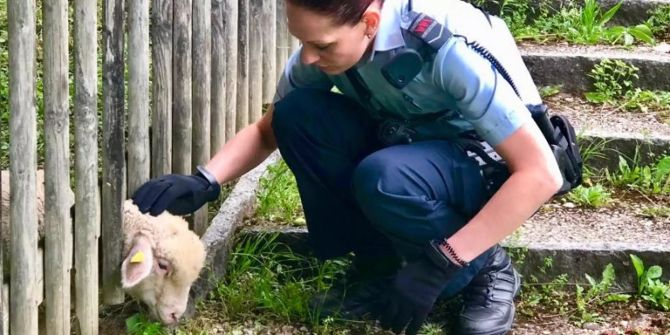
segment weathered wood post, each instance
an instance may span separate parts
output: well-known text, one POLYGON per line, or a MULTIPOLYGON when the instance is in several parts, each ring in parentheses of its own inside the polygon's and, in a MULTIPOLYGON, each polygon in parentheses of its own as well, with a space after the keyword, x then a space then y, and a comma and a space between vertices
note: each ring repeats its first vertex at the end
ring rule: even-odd
POLYGON ((75 130, 76 152, 75 156, 76 178, 75 201, 76 205, 75 220, 75 309, 78 324, 74 329, 79 329, 81 335, 93 335, 98 333, 99 287, 98 244, 100 233, 100 192, 98 186, 98 144, 97 87, 97 65, 96 58, 91 55, 97 55, 97 8, 96 0, 75 0, 75 106, 75 130))
POLYGON ((132 195, 140 186, 150 178, 150 174, 149 121, 149 0, 133 0, 128 2, 128 62, 129 70, 128 95, 128 196, 132 195))
POLYGON ((10 204, 11 238, 11 252, 12 258, 10 278, 12 293, 10 297, 10 328, 14 334, 38 334, 38 314, 36 298, 38 286, 36 282, 37 264, 37 250, 36 181, 36 137, 35 76, 35 50, 36 38, 35 5, 34 0, 8 0, 9 64, 10 110, 10 135, 12 139, 10 143, 10 187, 11 191, 10 204))
POLYGON ((286 10, 285 6, 286 6, 285 0, 277 0, 276 32, 277 40, 277 48, 276 75, 277 81, 279 81, 286 62, 289 54, 289 35, 287 25, 286 10))
POLYGON ((260 118, 262 113, 263 85, 262 81, 263 79, 262 50, 263 30, 268 24, 262 21, 262 8, 263 0, 250 0, 250 10, 249 21, 250 25, 249 36, 249 97, 250 101, 249 116, 249 123, 253 123, 260 118))
POLYGON ((225 107, 224 111, 225 115, 225 139, 228 140, 234 136, 236 132, 237 106, 237 96, 238 88, 237 84, 238 74, 238 35, 239 30, 238 23, 239 11, 238 0, 223 0, 224 10, 224 23, 223 21, 226 67, 226 90, 225 107))
POLYGON ((262 48, 263 54, 262 58, 263 62, 263 79, 263 98, 262 103, 265 104, 270 103, 273 99, 276 87, 276 76, 277 72, 276 68, 277 50, 276 36, 277 32, 276 26, 277 16, 277 9, 276 0, 263 0, 262 14, 263 30, 263 37, 262 48))
POLYGON ((105 58, 103 68, 103 126, 102 213, 103 262, 102 266, 103 300, 105 304, 121 304, 124 300, 124 295, 120 285, 120 272, 118 266, 121 262, 122 240, 122 204, 126 196, 125 166, 124 101, 124 40, 123 17, 124 9, 123 0, 104 0, 104 32, 103 43, 105 47, 105 58))
POLYGON ((226 70, 227 64, 225 48, 229 47, 225 44, 224 17, 224 0, 212 0, 211 29, 211 46, 212 50, 211 69, 211 129, 210 156, 215 154, 225 141, 226 117, 226 91, 228 87, 226 80, 226 70))
POLYGON ((44 274, 46 317, 46 329, 49 334, 70 335, 70 275, 72 255, 72 223, 69 210, 75 200, 70 198, 71 192, 70 184, 69 143, 68 40, 67 0, 47 0, 43 6, 44 28, 44 113, 45 155, 45 229, 44 274))
MULTIPOLYGON (((210 118, 211 108, 210 104, 211 92, 211 16, 211 0, 193 0, 193 47, 192 51, 193 65, 193 147, 192 167, 206 163, 210 156, 210 118)), ((194 231, 200 236, 204 233, 207 227, 208 211, 208 206, 206 205, 194 213, 194 231)))
POLYGON ((236 131, 239 131, 248 125, 249 121, 249 26, 250 0, 239 0, 238 25, 238 69, 237 90, 236 131))
POLYGON ((172 126, 173 145, 172 167, 173 173, 188 174, 192 173, 191 165, 192 157, 192 63, 191 55, 192 41, 192 0, 180 0, 173 2, 174 11, 173 16, 173 70, 172 83, 173 87, 172 126))
POLYGON ((152 63, 153 74, 152 83, 152 94, 153 100, 151 125, 152 123, 152 144, 151 175, 154 177, 170 173, 172 169, 172 60, 172 50, 173 32, 172 28, 173 16, 173 0, 153 0, 151 13, 152 63))

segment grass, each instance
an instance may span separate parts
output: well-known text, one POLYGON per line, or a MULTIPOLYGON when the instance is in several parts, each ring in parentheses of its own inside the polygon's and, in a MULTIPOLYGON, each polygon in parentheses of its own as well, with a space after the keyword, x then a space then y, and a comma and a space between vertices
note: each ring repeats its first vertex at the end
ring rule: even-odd
MULTIPOLYGON (((348 263, 344 261, 321 262, 307 256, 294 254, 288 247, 278 242, 276 234, 266 235, 249 235, 238 241, 232 254, 227 274, 219 283, 208 299, 198 305, 196 317, 175 329, 168 330, 139 313, 126 319, 126 328, 131 335, 196 334, 208 334, 215 331, 227 334, 243 334, 252 329, 257 333, 271 333, 284 329, 296 334, 383 334, 373 323, 329 318, 319 318, 318 311, 309 310, 308 301, 313 294, 324 292, 337 276, 342 274, 348 263)), ((637 275, 639 284, 636 292, 623 292, 616 289, 616 277, 611 263, 602 270, 602 275, 598 277, 586 273, 578 285, 566 275, 560 275, 545 281, 538 278, 547 278, 554 265, 552 258, 547 257, 537 269, 536 274, 524 279, 521 294, 516 303, 519 317, 543 320, 548 314, 552 317, 560 316, 579 326, 588 322, 602 322, 610 304, 637 306, 643 304, 650 308, 665 310, 670 298, 670 284, 660 281, 661 268, 657 266, 646 267, 640 258, 630 255, 633 262, 629 270, 637 275)), ((420 334, 450 334, 451 323, 457 312, 453 303, 460 300, 455 299, 437 304, 430 323, 425 324, 420 334)))
POLYGON ((274 222, 280 222, 290 224, 297 226, 304 226, 305 222, 302 207, 295 177, 284 161, 280 161, 269 166, 267 174, 262 177, 260 181, 260 187, 257 193, 258 202, 257 217, 263 220, 274 222))

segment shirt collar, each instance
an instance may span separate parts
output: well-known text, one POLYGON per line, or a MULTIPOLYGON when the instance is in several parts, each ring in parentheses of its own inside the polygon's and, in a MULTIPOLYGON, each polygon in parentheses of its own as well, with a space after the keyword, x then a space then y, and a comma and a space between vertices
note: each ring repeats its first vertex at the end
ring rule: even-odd
POLYGON ((370 58, 374 57, 374 53, 390 50, 405 46, 405 42, 401 30, 401 10, 402 0, 384 0, 382 6, 380 24, 379 29, 376 35, 373 47, 373 52, 370 58))

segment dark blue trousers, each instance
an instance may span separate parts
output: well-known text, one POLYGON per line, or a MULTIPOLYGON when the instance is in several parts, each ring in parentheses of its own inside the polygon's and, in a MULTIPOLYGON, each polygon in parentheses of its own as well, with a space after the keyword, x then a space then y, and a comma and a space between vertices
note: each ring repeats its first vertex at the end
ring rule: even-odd
MULTIPOLYGON (((309 89, 297 89, 275 104, 272 126, 280 152, 296 178, 306 218, 310 243, 317 257, 327 259, 345 255, 352 251, 356 256, 373 257, 396 255, 408 261, 418 256, 430 240, 450 236, 467 223, 487 201, 491 195, 487 190, 478 163, 452 142, 439 140, 383 147, 376 137, 376 123, 360 105, 343 95, 309 89)), ((463 289, 487 262, 490 250, 471 262, 471 266, 463 270, 454 278, 445 291, 445 295, 452 295, 463 289)))

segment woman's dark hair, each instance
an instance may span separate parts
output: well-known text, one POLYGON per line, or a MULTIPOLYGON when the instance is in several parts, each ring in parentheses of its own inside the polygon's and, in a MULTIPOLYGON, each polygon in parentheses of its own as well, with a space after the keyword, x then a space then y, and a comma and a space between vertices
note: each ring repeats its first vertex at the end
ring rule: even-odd
POLYGON ((312 11, 324 15, 332 17, 335 23, 340 25, 345 24, 357 24, 365 11, 374 0, 287 0, 292 4, 312 11))

